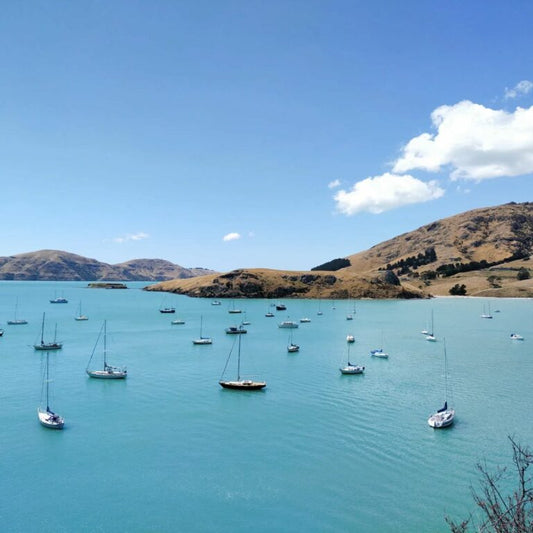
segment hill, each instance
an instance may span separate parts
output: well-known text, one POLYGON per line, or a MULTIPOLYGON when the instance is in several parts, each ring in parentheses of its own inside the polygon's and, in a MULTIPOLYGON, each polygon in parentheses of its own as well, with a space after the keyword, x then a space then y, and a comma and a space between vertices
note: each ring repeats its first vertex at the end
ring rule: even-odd
POLYGON ((155 281, 182 278, 188 278, 211 273, 214 271, 199 268, 189 269, 161 259, 137 259, 114 265, 109 264, 67 252, 54 250, 42 250, 5 257, 0 257, 0 280, 7 280, 78 281, 96 281, 100 280, 113 281, 155 281))
POLYGON ((337 272, 351 272, 359 274, 369 274, 381 270, 392 270, 406 286, 415 287, 433 295, 448 295, 451 287, 458 283, 466 286, 467 294, 482 296, 533 296, 529 280, 517 281, 517 274, 522 267, 531 272, 533 265, 530 257, 533 253, 533 202, 507 204, 473 210, 437 221, 374 246, 368 250, 346 257, 350 264, 337 272))
POLYGON ((395 298, 428 297, 434 295, 449 295, 451 287, 463 285, 467 295, 518 297, 533 297, 533 281, 529 279, 518 280, 517 276, 520 271, 533 274, 533 261, 529 258, 533 253, 533 203, 525 202, 478 209, 436 221, 347 257, 334 259, 305 272, 295 272, 258 269, 237 270, 224 274, 218 274, 190 280, 175 280, 152 286, 147 290, 162 290, 202 297, 227 298, 249 297, 262 298, 300 297, 313 298, 395 298))
POLYGON ((403 288, 395 275, 389 272, 378 272, 372 276, 361 276, 351 273, 307 272, 283 271, 263 269, 244 269, 222 274, 216 274, 193 279, 167 281, 145 288, 151 291, 165 291, 197 297, 218 298, 321 298, 339 299, 360 298, 421 298, 425 295, 417 288, 409 289, 403 288))

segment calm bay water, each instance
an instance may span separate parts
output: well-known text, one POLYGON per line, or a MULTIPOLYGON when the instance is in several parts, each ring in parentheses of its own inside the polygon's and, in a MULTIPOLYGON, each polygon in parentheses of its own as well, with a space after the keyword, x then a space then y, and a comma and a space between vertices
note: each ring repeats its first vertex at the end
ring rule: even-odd
MULTIPOLYGON (((212 307, 211 301, 141 291, 143 284, 128 282, 129 290, 87 289, 86 283, 0 282, 0 327, 6 331, 0 342, 0 403, 3 415, 0 450, 0 522, 3 531, 238 532, 242 531, 371 532, 447 531, 444 515, 462 519, 474 508, 469 487, 478 480, 474 464, 485 459, 490 467, 510 463, 509 434, 524 444, 533 445, 530 409, 533 404, 533 301, 527 300, 438 299, 429 301, 357 301, 354 321, 345 320, 353 302, 321 301, 322 316, 317 316, 318 301, 286 299, 287 311, 274 311, 275 318, 264 317, 273 300, 237 300, 234 305, 246 311, 248 334, 242 337, 242 373, 268 382, 265 391, 252 393, 224 390, 217 384, 235 338, 223 332, 244 317, 227 313, 231 302, 212 307), (42 369, 45 356, 31 347, 39 339, 43 311, 46 315, 45 341, 52 339, 56 322, 63 350, 50 353, 50 370, 53 377, 51 407, 65 417, 65 430, 52 432, 38 425, 36 412, 41 396, 42 369), (128 380, 111 382, 89 379, 84 371, 104 319, 108 320, 108 359, 111 364, 128 365, 128 380), (449 430, 433 431, 425 420, 444 400, 444 370, 442 337, 446 337, 452 398, 458 416, 449 430), (367 367, 363 376, 341 376, 337 368, 347 360, 346 334, 355 334, 356 342, 350 349, 350 360, 367 367), (301 350, 296 354, 286 353, 289 331, 276 325, 287 318, 311 318, 292 333, 301 350), (437 343, 428 343, 419 332, 427 326, 433 310, 437 343), (214 338, 212 346, 193 346, 192 339, 198 336, 202 315, 203 333, 214 338), (390 354, 389 360, 371 359, 368 350, 382 345, 390 354), (17 316, 28 320, 28 326, 9 326, 18 299, 17 316), (493 321, 479 318, 488 302, 495 311, 493 321), (81 300, 88 322, 73 320, 81 300), (158 313, 161 306, 176 306, 176 315, 158 313), (66 296, 69 304, 49 304, 53 296, 66 296), (512 330, 523 334, 525 342, 510 341, 512 330), (175 318, 184 318, 185 325, 170 325, 175 318)), ((234 377, 235 368, 230 360, 228 377, 234 377)))

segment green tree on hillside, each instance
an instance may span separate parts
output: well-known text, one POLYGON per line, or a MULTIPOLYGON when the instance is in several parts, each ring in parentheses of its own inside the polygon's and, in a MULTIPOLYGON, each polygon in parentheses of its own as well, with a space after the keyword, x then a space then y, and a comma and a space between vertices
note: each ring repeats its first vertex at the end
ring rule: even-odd
POLYGON ((523 267, 521 267, 518 272, 517 275, 517 279, 520 280, 525 280, 530 279, 531 276, 529 271, 527 268, 523 267))

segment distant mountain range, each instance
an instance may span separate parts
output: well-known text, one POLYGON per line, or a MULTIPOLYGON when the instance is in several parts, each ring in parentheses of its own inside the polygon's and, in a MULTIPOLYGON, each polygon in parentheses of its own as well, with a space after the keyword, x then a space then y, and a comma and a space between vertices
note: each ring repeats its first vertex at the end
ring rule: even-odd
POLYGON ((533 253, 533 202, 507 204, 474 210, 436 221, 372 247, 368 250, 342 258, 333 259, 309 271, 295 272, 258 269, 241 269, 225 274, 214 274, 195 279, 167 281, 148 288, 202 297, 231 298, 243 297, 274 298, 306 297, 311 298, 407 298, 457 294, 497 297, 533 297, 533 261, 529 258, 533 253))
POLYGON ((213 273, 212 270, 200 268, 186 268, 162 259, 136 259, 113 265, 67 252, 54 250, 43 250, 0 258, 0 280, 83 281, 157 281, 189 278, 213 273))

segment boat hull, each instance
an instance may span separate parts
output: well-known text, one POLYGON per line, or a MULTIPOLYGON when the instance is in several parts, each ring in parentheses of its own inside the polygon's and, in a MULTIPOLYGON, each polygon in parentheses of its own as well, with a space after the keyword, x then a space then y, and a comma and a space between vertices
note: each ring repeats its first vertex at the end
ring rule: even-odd
POLYGON ((44 344, 40 344, 34 345, 34 349, 38 351, 52 351, 62 349, 62 344, 60 343, 42 343, 44 344))
POLYGON ((235 381, 219 381, 219 383, 223 388, 237 390, 246 390, 250 391, 263 389, 266 385, 266 382, 260 382, 248 380, 239 380, 235 381))
POLYGON ((192 341, 194 345, 211 345, 212 343, 212 339, 196 339, 192 341))
POLYGON ((60 416, 55 413, 46 410, 38 409, 38 418, 40 423, 45 427, 52 429, 63 429, 64 425, 64 419, 60 416))
POLYGON ((125 379, 127 376, 127 371, 119 371, 97 370, 92 371, 88 370, 86 372, 89 377, 100 379, 125 379))
POLYGON ((361 374, 364 372, 365 368, 364 366, 349 365, 341 368, 339 369, 342 375, 347 375, 361 374))
POLYGON ((454 423, 455 411, 453 410, 446 410, 448 411, 438 412, 429 417, 428 424, 432 427, 436 429, 445 428, 450 426, 454 423))

